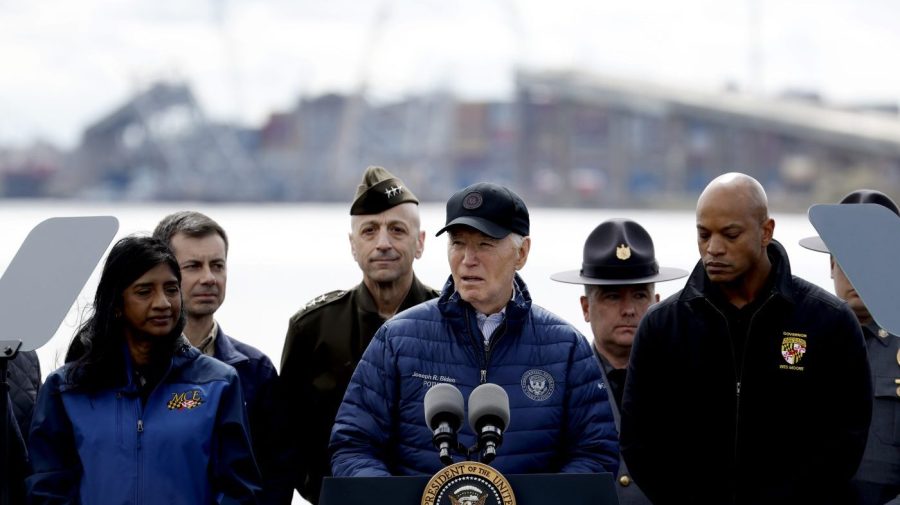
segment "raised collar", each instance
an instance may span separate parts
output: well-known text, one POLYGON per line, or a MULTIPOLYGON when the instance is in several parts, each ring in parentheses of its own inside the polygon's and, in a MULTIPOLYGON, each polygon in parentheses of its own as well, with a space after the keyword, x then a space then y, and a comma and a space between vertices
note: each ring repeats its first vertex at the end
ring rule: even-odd
MULTIPOLYGON (((429 290, 425 285, 420 282, 414 274, 409 290, 401 303, 398 307, 396 313, 399 313, 415 305, 428 298, 429 290)), ((354 289, 357 294, 357 304, 361 310, 368 313, 379 314, 377 306, 371 293, 366 286, 364 282, 360 282, 354 289)))
POLYGON ((220 325, 215 324, 217 332, 215 340, 216 343, 213 357, 223 362, 232 366, 237 363, 249 360, 249 357, 237 349, 231 340, 223 331, 220 325))
POLYGON ((891 338, 897 338, 886 330, 880 327, 876 322, 873 321, 863 326, 864 333, 867 338, 871 338, 885 347, 889 347, 891 338))
MULTIPOLYGON (((507 324, 515 324, 524 320, 531 308, 532 300, 525 281, 516 273, 514 279, 514 294, 505 307, 507 324)), ((444 316, 450 318, 463 316, 466 311, 470 311, 473 315, 476 311, 469 303, 462 300, 460 295, 457 291, 451 274, 445 284, 438 302, 438 308, 444 316)))
MULTIPOLYGON (((777 241, 773 239, 767 248, 767 253, 772 264, 772 268, 770 272, 770 277, 766 284, 771 287, 771 292, 789 302, 794 303, 792 274, 788 257, 784 247, 777 241)), ((687 301, 710 297, 715 288, 706 273, 701 260, 695 266, 686 283, 685 287, 680 296, 680 300, 687 301)))

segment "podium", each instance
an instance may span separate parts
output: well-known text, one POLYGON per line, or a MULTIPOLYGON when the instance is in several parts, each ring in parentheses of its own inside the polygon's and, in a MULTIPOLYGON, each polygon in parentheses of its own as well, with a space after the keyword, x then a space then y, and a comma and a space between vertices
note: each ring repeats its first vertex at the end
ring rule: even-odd
MULTIPOLYGON (((614 484, 614 476, 608 472, 600 474, 511 474, 505 476, 513 490, 518 505, 545 505, 551 503, 565 503, 569 505, 618 505, 614 484)), ((355 505, 373 503, 389 503, 401 505, 419 505, 431 476, 412 476, 410 477, 326 477, 323 482, 319 505, 355 505)))

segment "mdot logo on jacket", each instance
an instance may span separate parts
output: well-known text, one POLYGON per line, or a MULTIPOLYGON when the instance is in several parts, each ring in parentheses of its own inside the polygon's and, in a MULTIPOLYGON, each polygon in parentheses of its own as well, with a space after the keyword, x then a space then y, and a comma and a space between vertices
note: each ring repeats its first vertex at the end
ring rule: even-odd
POLYGON ((189 410, 198 407, 204 403, 201 390, 191 390, 180 393, 173 393, 172 396, 167 405, 169 410, 189 410))
POLYGON ((551 396, 555 388, 555 382, 552 376, 548 372, 538 369, 530 369, 524 373, 521 379, 521 384, 523 391, 527 397, 535 401, 545 401, 551 396))

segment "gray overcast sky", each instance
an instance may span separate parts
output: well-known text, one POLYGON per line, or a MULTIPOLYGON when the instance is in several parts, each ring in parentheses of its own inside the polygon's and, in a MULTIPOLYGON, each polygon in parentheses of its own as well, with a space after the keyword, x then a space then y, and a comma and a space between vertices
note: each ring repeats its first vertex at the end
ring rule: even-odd
POLYGON ((786 88, 813 89, 838 102, 900 100, 900 68, 893 62, 900 53, 900 3, 893 0, 676 0, 315 0, 0 0, 0 144, 24 144, 37 137, 72 147, 84 126, 123 102, 130 94, 158 78, 182 78, 190 82, 204 107, 213 117, 257 125, 272 111, 289 109, 300 96, 330 90, 351 91, 365 83, 369 92, 382 97, 446 88, 468 97, 504 97, 512 88, 512 70, 517 62, 531 68, 576 69, 714 89, 730 81, 744 88, 773 94, 786 88))

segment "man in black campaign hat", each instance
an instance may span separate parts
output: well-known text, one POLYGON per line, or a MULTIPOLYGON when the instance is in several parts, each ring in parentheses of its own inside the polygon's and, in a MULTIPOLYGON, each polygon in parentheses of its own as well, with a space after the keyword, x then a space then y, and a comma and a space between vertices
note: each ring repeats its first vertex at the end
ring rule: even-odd
MULTIPOLYGON (((609 386, 617 429, 619 428, 619 414, 628 361, 638 324, 649 307, 660 300, 655 291, 655 283, 685 277, 689 272, 676 268, 660 267, 655 258, 653 242, 648 232, 636 222, 626 219, 611 219, 602 223, 593 230, 585 242, 582 269, 557 273, 550 277, 555 281, 585 285, 585 293, 580 299, 585 321, 590 323, 593 335, 594 351, 599 361, 605 384, 609 386)), ((624 463, 620 461, 616 488, 620 504, 627 505, 651 503, 633 482, 624 463)))
MULTIPOLYGON (((575 328, 557 316, 533 303, 527 286, 517 272, 526 264, 531 244, 529 212, 521 198, 509 189, 492 183, 477 183, 457 192, 447 201, 445 226, 437 234, 449 234, 447 250, 451 273, 438 299, 426 301, 394 317, 379 329, 354 373, 334 424, 330 448, 333 454, 332 465, 334 476, 432 475, 444 466, 433 444, 433 433, 423 417, 424 396, 431 386, 442 383, 456 386, 466 399, 479 384, 494 383, 507 393, 510 408, 509 425, 503 427, 503 440, 490 464, 502 473, 615 473, 619 462, 614 421, 600 371, 587 340, 575 328)), ((472 428, 464 425, 459 432, 459 441, 468 447, 477 440, 472 428)))
POLYGON ((331 475, 331 466, 327 446, 335 416, 355 367, 378 329, 393 315, 438 295, 437 291, 421 283, 414 274, 412 263, 423 253, 425 233, 420 227, 418 199, 401 180, 382 167, 370 166, 365 171, 350 208, 351 228, 349 236, 352 254, 363 274, 362 282, 352 289, 328 292, 310 301, 290 319, 282 356, 281 376, 291 411, 291 431, 294 435, 297 455, 295 487, 306 500, 317 504, 323 477, 331 475))
MULTIPOLYGON (((846 301, 857 317, 865 336, 868 358, 873 377, 874 393, 874 407, 865 451, 858 469, 851 483, 855 494, 853 503, 860 505, 879 505, 887 503, 900 503, 900 431, 895 425, 900 418, 900 385, 896 382, 900 376, 900 338, 879 327, 840 267, 832 256, 830 260, 831 274, 836 295, 846 301)), ((844 204, 872 203, 882 205, 900 216, 900 211, 894 201, 882 192, 861 188, 845 196, 839 203, 844 204)), ((813 251, 829 253, 828 249, 819 236, 800 239, 800 245, 813 251)))

